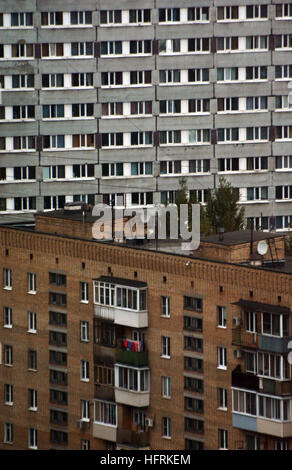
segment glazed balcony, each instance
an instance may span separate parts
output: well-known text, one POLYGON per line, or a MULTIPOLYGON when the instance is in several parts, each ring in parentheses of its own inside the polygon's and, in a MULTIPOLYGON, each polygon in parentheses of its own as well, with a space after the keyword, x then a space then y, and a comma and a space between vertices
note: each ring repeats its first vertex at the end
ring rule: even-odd
POLYGON ((116 363, 115 366, 115 399, 116 403, 127 405, 134 407, 145 407, 149 406, 150 400, 150 370, 146 367, 137 367, 129 366, 124 364, 116 363))

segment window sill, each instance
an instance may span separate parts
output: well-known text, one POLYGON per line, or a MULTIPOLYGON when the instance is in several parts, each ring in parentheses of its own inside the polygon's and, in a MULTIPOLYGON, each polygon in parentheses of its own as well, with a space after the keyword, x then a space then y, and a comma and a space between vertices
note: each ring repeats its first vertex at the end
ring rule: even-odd
POLYGON ((172 438, 168 436, 162 436, 163 439, 171 440, 172 438))
POLYGON ((220 370, 227 370, 227 366, 217 366, 217 369, 220 370))
POLYGON ((13 406, 13 402, 5 402, 4 404, 7 406, 13 406))
POLYGON ((217 328, 221 329, 225 329, 226 331, 227 327, 228 326, 217 325, 217 328))
POLYGON ((37 292, 35 291, 28 291, 27 293, 31 295, 36 295, 37 292))
POLYGON ((217 409, 218 411, 222 411, 226 412, 227 411, 227 407, 218 407, 217 409))
POLYGON ((89 304, 89 301, 87 300, 81 300, 80 303, 85 304, 89 304))
POLYGON ((37 412, 37 408, 33 407, 29 407, 28 410, 28 411, 37 412))
POLYGON ((4 328, 12 329, 13 327, 13 325, 3 325, 4 328))
POLYGON ((36 334, 37 332, 37 330, 29 330, 31 329, 27 330, 27 333, 36 334))
POLYGON ((82 382, 89 383, 90 380, 88 379, 82 379, 81 377, 80 381, 82 382))
POLYGON ((171 358, 171 356, 167 356, 161 355, 160 358, 165 359, 166 359, 170 360, 171 358))
POLYGON ((28 368, 28 371, 31 372, 37 372, 37 369, 34 369, 28 368))
POLYGON ((2 288, 5 290, 12 291, 12 287, 6 286, 2 288))
POLYGON ((169 319, 171 318, 169 314, 168 316, 166 315, 160 315, 160 318, 169 319))

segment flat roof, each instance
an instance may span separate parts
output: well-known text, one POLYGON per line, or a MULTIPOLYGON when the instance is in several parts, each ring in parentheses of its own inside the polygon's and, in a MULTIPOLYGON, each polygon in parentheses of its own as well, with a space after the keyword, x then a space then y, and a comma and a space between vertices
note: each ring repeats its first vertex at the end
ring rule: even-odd
MULTIPOLYGON (((228 246, 240 244, 247 243, 251 241, 251 230, 241 230, 243 231, 227 232, 223 234, 223 240, 219 240, 219 234, 216 234, 208 236, 201 236, 201 242, 211 243, 216 244, 224 245, 228 246)), ((283 234, 277 233, 266 232, 258 231, 253 231, 253 241, 257 241, 275 238, 283 236, 283 234)))
POLYGON ((291 312, 289 307, 277 305, 263 303, 247 300, 241 299, 237 302, 232 303, 235 305, 241 306, 244 310, 248 311, 259 312, 267 312, 271 313, 284 314, 282 313, 288 314, 291 312))

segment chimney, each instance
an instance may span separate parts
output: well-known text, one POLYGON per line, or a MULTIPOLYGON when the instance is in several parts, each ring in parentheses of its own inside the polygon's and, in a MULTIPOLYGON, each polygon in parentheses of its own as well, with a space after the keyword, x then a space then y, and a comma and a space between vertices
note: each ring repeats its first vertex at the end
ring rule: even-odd
POLYGON ((224 239, 224 227, 220 227, 219 230, 219 241, 223 241, 224 239))

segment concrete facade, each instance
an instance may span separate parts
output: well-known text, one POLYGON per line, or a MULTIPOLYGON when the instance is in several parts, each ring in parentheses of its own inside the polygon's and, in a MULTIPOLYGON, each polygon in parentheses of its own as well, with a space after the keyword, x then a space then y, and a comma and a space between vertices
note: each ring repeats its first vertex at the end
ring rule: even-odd
POLYGON ((0 6, 0 43, 3 47, 0 60, 0 73, 2 84, 2 101, 0 170, 1 213, 57 209, 67 202, 83 199, 93 204, 101 200, 130 206, 151 204, 172 200, 181 176, 186 177, 189 190, 195 190, 201 203, 206 200, 206 191, 218 184, 220 175, 225 176, 239 191, 239 203, 244 205, 247 218, 253 218, 256 225, 266 229, 288 230, 292 221, 292 196, 290 184, 292 167, 291 146, 291 110, 287 104, 288 84, 292 77, 291 62, 292 57, 290 4, 268 0, 234 0, 232 13, 229 1, 203 0, 195 3, 191 1, 146 0, 140 3, 124 0, 118 4, 114 1, 92 0, 63 2, 62 13, 59 1, 28 0, 24 2, 4 1, 0 6), (27 88, 15 88, 18 74, 35 77, 27 88), (31 146, 12 137, 35 136, 31 146), (33 15, 24 20, 29 24, 22 26, 23 18, 12 15, 19 12, 33 15), (32 52, 22 52, 26 45, 32 45, 32 52), (28 106, 34 106, 32 117, 28 117, 28 106), (29 176, 27 167, 35 167, 29 176), (123 139, 123 145, 117 145, 119 139, 123 139))

